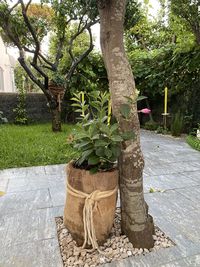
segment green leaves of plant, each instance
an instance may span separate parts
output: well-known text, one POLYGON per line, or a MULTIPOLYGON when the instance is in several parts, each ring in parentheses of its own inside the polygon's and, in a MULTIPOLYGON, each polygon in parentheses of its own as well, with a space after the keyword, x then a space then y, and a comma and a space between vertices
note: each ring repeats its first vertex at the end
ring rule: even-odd
POLYGON ((93 155, 89 157, 88 162, 89 165, 95 165, 99 163, 100 162, 100 158, 97 156, 93 155))
POLYGON ((140 101, 146 99, 148 98, 145 96, 138 96, 137 99, 137 101, 140 101))
POLYGON ((130 115, 131 109, 130 105, 128 104, 122 104, 120 107, 120 111, 122 116, 126 119, 128 119, 130 115))
MULTIPOLYGON (((87 113, 81 121, 79 130, 74 133, 74 148, 76 148, 81 155, 77 162, 79 166, 83 166, 89 169, 93 172, 95 172, 100 169, 106 170, 112 168, 120 154, 121 142, 129 140, 134 138, 133 132, 120 133, 118 123, 114 123, 113 125, 108 125, 107 119, 108 97, 108 93, 92 92, 87 100, 89 99, 89 104, 86 104, 86 102, 79 94, 75 94, 75 97, 72 99, 76 102, 73 105, 78 108, 79 112, 87 113)), ((124 118, 127 119, 129 118, 131 111, 131 105, 127 104, 122 104, 121 109, 121 113, 124 118)))

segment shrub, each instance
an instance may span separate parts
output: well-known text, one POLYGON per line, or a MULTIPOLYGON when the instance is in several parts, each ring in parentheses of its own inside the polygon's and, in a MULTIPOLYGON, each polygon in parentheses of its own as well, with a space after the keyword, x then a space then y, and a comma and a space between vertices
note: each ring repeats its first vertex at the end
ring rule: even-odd
POLYGON ((80 156, 74 165, 79 168, 88 169, 94 173, 98 171, 104 171, 112 169, 114 166, 120 153, 120 147, 122 141, 129 140, 134 138, 134 133, 130 132, 120 133, 118 123, 113 123, 110 119, 111 114, 109 106, 110 106, 110 97, 109 93, 103 93, 99 91, 94 91, 87 95, 87 103, 83 93, 74 94, 74 97, 71 99, 76 103, 72 104, 77 108, 76 113, 77 111, 80 115, 81 122, 79 124, 79 128, 69 139, 72 143, 73 147, 79 152, 80 156))
POLYGON ((186 140, 189 145, 193 148, 199 151, 200 151, 200 140, 198 138, 191 135, 187 136, 186 140))
POLYGON ((18 102, 17 106, 13 111, 15 114, 15 121, 14 119, 15 124, 24 125, 26 125, 28 123, 28 119, 26 110, 25 106, 26 96, 24 89, 19 89, 18 96, 18 102))
POLYGON ((159 126, 156 131, 156 133, 166 135, 164 134, 169 134, 170 133, 167 127, 166 130, 164 127, 160 126, 159 126))
POLYGON ((183 115, 179 112, 176 113, 171 125, 171 132, 173 136, 180 136, 182 132, 184 124, 184 119, 183 115))
POLYGON ((145 123, 144 128, 148 130, 154 131, 157 130, 158 126, 158 125, 155 121, 151 120, 149 120, 149 121, 145 123))

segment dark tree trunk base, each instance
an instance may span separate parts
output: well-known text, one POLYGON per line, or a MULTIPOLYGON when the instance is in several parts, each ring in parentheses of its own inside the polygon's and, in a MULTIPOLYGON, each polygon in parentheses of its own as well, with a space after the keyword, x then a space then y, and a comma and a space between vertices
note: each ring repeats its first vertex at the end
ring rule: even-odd
POLYGON ((62 128, 61 130, 61 112, 58 108, 58 107, 55 109, 51 110, 52 116, 52 131, 55 132, 61 132, 62 128))
POLYGON ((155 234, 153 219, 151 215, 148 215, 148 216, 145 229, 142 231, 130 231, 130 229, 123 229, 123 227, 122 226, 122 231, 127 237, 128 235, 129 240, 133 245, 134 248, 145 248, 149 249, 153 247, 154 245, 153 235, 155 234))

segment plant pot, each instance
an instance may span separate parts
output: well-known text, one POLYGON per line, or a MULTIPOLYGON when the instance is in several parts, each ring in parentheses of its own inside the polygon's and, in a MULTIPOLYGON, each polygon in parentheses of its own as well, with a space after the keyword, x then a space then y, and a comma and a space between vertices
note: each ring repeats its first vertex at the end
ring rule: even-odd
MULTIPOLYGON (((88 195, 97 190, 104 192, 112 192, 109 196, 101 198, 93 203, 92 210, 92 216, 95 232, 96 239, 98 244, 99 245, 103 244, 108 237, 112 228, 114 219, 116 206, 117 196, 118 176, 118 172, 116 169, 111 171, 104 172, 100 172, 93 174, 86 170, 75 168, 72 161, 67 166, 67 182, 71 187, 88 195)), ((70 192, 67 186, 67 191, 65 207, 64 212, 64 224, 69 231, 79 247, 84 244, 84 230, 83 215, 83 211, 85 204, 85 198, 78 195, 74 195, 70 192)))

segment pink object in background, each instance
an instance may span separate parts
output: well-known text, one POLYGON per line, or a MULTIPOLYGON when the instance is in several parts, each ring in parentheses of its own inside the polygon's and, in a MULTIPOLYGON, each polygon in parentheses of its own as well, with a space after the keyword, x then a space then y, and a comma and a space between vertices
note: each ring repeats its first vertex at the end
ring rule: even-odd
POLYGON ((147 108, 144 108, 144 109, 137 111, 144 114, 150 114, 151 112, 151 110, 147 108))

